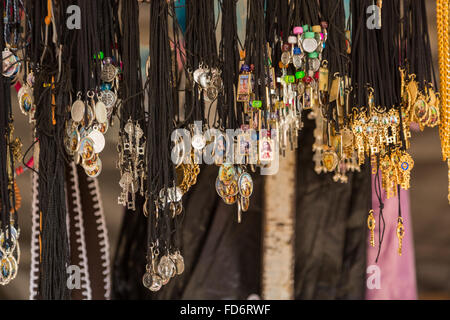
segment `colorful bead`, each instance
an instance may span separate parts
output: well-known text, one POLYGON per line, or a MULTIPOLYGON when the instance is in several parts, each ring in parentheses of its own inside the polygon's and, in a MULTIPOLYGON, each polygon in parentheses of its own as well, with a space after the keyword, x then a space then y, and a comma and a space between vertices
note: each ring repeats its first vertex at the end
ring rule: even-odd
POLYGON ((297 26, 293 28, 293 32, 295 35, 299 35, 303 33, 303 28, 301 26, 297 26))

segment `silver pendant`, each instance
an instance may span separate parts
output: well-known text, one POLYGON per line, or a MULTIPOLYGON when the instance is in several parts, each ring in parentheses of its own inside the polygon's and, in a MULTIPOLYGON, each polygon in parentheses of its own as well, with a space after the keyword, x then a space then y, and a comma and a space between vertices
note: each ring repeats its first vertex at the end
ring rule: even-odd
POLYGON ((318 47, 318 43, 316 39, 312 38, 307 38, 302 41, 302 45, 303 51, 310 53, 314 52, 317 48, 318 47))
POLYGON ((99 123, 104 123, 108 120, 106 107, 104 103, 100 101, 98 101, 95 106, 95 117, 99 123))
POLYGON ((73 103, 71 110, 71 116, 73 121, 76 122, 81 122, 82 118, 83 119, 85 112, 85 105, 83 101, 79 99, 73 103))
POLYGON ((151 274, 147 272, 146 272, 143 277, 142 280, 144 287, 148 288, 149 290, 152 285, 153 281, 152 276, 152 274, 151 274))
POLYGON ((176 267, 173 261, 167 256, 163 256, 160 260, 158 266, 158 272, 164 282, 170 280, 176 273, 176 267))
POLYGON ((282 53, 281 57, 281 61, 284 65, 288 65, 290 62, 290 53, 286 51, 282 53))
POLYGON ((298 69, 302 67, 302 59, 301 55, 293 55, 292 60, 294 67, 298 69))
POLYGON ((109 90, 105 90, 101 92, 99 96, 99 100, 105 104, 106 108, 113 108, 117 100, 117 96, 116 95, 113 91, 109 90))
POLYGON ((92 130, 92 132, 90 132, 88 136, 94 143, 94 145, 93 145, 95 153, 99 153, 104 149, 105 145, 105 138, 103 134, 100 131, 96 130, 92 130))
POLYGON ((174 261, 176 268, 176 273, 177 275, 181 275, 184 271, 185 268, 184 259, 180 253, 178 252, 177 252, 173 255, 172 256, 172 260, 174 261))
POLYGON ((163 280, 162 279, 159 275, 155 274, 153 274, 152 277, 152 283, 150 287, 149 288, 150 291, 155 292, 160 290, 163 284, 163 280))
POLYGON ((206 89, 209 85, 211 81, 206 72, 205 72, 201 74, 199 78, 199 84, 203 87, 201 88, 206 89))
POLYGON ((319 59, 315 58, 309 60, 309 68, 315 72, 319 70, 320 68, 320 63, 319 59))
POLYGON ((108 83, 113 82, 118 73, 117 69, 113 64, 109 63, 104 65, 101 72, 101 80, 108 83))

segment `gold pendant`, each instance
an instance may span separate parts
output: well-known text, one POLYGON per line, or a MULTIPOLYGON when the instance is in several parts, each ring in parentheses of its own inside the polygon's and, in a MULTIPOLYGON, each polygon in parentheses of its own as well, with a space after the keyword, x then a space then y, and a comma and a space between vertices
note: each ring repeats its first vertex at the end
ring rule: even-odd
POLYGON ((401 257, 402 253, 402 241, 405 233, 405 229, 403 223, 403 218, 401 217, 399 217, 396 231, 398 240, 398 253, 401 257))
POLYGON ((376 226, 376 221, 373 214, 374 212, 372 208, 369 212, 369 215, 367 220, 367 224, 370 231, 370 244, 373 248, 375 245, 374 234, 375 224, 376 226))

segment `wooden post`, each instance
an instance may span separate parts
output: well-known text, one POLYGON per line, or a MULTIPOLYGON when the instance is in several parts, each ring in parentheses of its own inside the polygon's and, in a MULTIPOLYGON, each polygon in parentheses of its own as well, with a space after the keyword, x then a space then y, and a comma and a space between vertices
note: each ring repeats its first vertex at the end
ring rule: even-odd
POLYGON ((290 300, 294 298, 294 241, 295 219, 295 195, 296 173, 296 151, 286 151, 286 157, 280 157, 279 162, 279 169, 277 174, 267 176, 265 182, 265 204, 263 228, 263 256, 262 279, 262 293, 263 299, 276 300, 290 300))

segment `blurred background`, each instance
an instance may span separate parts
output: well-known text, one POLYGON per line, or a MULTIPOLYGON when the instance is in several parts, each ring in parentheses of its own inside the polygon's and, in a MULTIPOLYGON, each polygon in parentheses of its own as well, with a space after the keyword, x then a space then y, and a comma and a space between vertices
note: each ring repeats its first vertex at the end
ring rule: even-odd
MULTIPOLYGON (((415 255, 418 287, 420 299, 450 299, 450 207, 447 200, 447 166, 442 160, 438 128, 428 128, 421 132, 413 132, 410 152, 415 162, 415 166, 412 172, 411 187, 411 208, 412 220, 408 224, 413 226, 414 232, 415 255)), ((117 197, 120 193, 119 180, 119 173, 116 167, 117 156, 116 147, 118 133, 116 126, 109 129, 106 135, 107 145, 101 155, 103 166, 103 171, 98 178, 101 190, 105 217, 107 223, 111 248, 111 256, 113 259, 120 225, 123 213, 123 208, 117 204, 117 197)), ((0 288, 0 299, 29 299, 30 245, 31 217, 31 177, 28 171, 17 179, 22 196, 22 207, 19 212, 21 232, 20 241, 21 257, 18 276, 8 285, 0 288)), ((22 115, 17 104, 17 93, 12 89, 12 95, 15 125, 15 136, 20 137, 24 145, 23 152, 31 143, 32 127, 28 122, 28 118, 22 115)), ((437 61, 436 26, 436 2, 432 0, 426 0, 432 51, 436 73, 438 73, 437 61)), ((148 5, 141 4, 140 16, 141 34, 141 48, 148 48, 148 5)))

